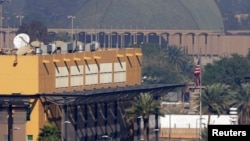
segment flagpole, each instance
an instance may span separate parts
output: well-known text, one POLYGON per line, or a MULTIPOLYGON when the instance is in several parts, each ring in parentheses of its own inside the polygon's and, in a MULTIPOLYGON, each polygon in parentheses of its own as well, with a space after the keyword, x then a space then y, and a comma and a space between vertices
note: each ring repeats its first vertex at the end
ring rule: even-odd
POLYGON ((199 131, 200 129, 199 136, 199 140, 201 141, 202 137, 202 94, 201 96, 202 90, 202 85, 201 81, 202 83, 201 75, 202 77, 201 71, 202 73, 202 69, 201 65, 202 67, 201 63, 202 65, 201 59, 201 55, 200 57, 201 52, 201 48, 200 51, 198 55, 198 59, 200 59, 200 75, 199 76, 200 78, 199 89, 200 87, 199 92, 199 98, 200 110, 199 108, 200 112, 199 110, 200 114, 199 112, 200 116, 200 118, 199 122, 200 120, 199 124, 200 122, 199 127, 199 131))

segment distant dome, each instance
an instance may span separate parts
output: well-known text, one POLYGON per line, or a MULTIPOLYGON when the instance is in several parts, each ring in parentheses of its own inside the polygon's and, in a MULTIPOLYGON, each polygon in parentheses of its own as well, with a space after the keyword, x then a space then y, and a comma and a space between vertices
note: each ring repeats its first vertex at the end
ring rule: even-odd
POLYGON ((222 17, 218 8, 214 0, 149 0, 97 0, 99 1, 92 0, 87 3, 76 13, 76 17, 79 17, 76 21, 80 27, 83 25, 89 27, 96 25, 96 27, 103 28, 129 28, 162 29, 223 29, 223 24, 222 17))
MULTIPOLYGON (((129 28, 136 29, 134 28, 147 29, 178 29, 182 30, 189 29, 193 30, 198 29, 208 30, 206 29, 220 30, 224 28, 221 14, 219 8, 213 0, 76 0, 72 1, 68 0, 43 0, 41 1, 28 0, 24 1, 13 1, 10 3, 4 5, 4 10, 8 8, 9 13, 15 14, 16 13, 22 13, 26 17, 22 20, 25 22, 30 22, 34 20, 40 20, 49 28, 71 28, 71 20, 67 18, 70 15, 75 16, 74 23, 74 28, 129 28)), ((9 22, 17 23, 13 20, 17 18, 11 18, 9 22)))

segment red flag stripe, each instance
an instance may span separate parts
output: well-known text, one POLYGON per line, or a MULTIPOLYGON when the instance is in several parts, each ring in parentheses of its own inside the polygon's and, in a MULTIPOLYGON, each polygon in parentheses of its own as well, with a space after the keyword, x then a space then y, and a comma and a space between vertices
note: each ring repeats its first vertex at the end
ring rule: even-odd
POLYGON ((196 65, 194 72, 194 74, 200 74, 201 69, 200 71, 200 65, 196 65))
POLYGON ((200 77, 201 69, 200 62, 200 58, 199 58, 196 66, 195 67, 194 71, 195 81, 196 86, 200 86, 200 77))

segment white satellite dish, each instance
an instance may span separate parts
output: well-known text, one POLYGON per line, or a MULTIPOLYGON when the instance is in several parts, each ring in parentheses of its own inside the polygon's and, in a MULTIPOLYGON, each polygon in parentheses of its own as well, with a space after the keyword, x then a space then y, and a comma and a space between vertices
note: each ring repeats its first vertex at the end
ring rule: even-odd
POLYGON ((30 37, 26 34, 25 33, 21 33, 19 34, 15 37, 13 41, 15 48, 20 48, 24 46, 27 46, 28 45, 30 41, 30 37))
POLYGON ((28 53, 29 53, 30 49, 31 49, 30 46, 22 46, 24 47, 20 47, 17 51, 16 54, 19 55, 24 55, 28 53))

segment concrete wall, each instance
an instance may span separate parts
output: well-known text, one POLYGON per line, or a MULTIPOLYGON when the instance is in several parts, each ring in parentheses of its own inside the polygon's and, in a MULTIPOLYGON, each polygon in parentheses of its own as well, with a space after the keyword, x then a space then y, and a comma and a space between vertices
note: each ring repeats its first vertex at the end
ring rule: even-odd
MULTIPOLYGON (((165 117, 160 117, 160 126, 161 128, 160 133, 160 137, 167 138, 177 138, 186 139, 199 138, 200 124, 200 119, 202 119, 201 122, 202 127, 201 128, 207 127, 208 123, 208 115, 202 115, 200 118, 200 115, 165 115, 165 117)), ((232 121, 232 117, 229 115, 221 115, 219 116, 215 115, 211 115, 211 118, 209 124, 224 125, 228 125, 233 124, 232 121)))

